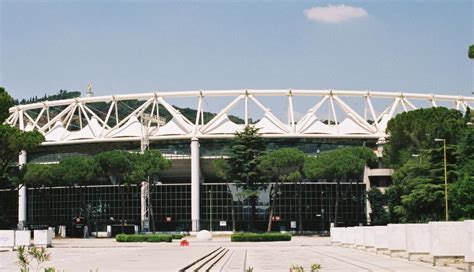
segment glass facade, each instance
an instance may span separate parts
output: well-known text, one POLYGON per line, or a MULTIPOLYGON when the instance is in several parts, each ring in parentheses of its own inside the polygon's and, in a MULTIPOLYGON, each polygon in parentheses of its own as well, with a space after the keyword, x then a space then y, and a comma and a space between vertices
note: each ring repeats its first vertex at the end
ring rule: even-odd
POLYGON ((40 228, 47 225, 71 225, 74 218, 78 217, 89 218, 90 224, 92 230, 106 230, 106 225, 110 225, 121 224, 122 214, 122 202, 125 203, 124 216, 126 224, 140 224, 140 187, 135 185, 131 185, 127 187, 121 186, 108 185, 106 186, 89 186, 85 188, 73 187, 58 187, 37 189, 29 188, 27 195, 27 204, 28 224, 33 228, 40 228))
MULTIPOLYGON (((89 218, 91 231, 99 230, 104 231, 107 225, 120 225, 122 216, 122 201, 125 201, 125 223, 140 225, 140 186, 121 187, 114 185, 98 185, 85 188, 58 187, 37 189, 29 188, 27 195, 27 204, 28 224, 33 228, 41 228, 45 226, 71 225, 75 217, 89 218)), ((272 231, 285 230, 299 230, 301 225, 303 231, 315 231, 328 230, 330 223, 335 221, 336 184, 328 182, 309 182, 300 184, 290 183, 280 184, 279 192, 273 202, 274 208, 272 226, 272 231)), ((242 191, 233 184, 219 183, 203 183, 201 187, 201 229, 210 229, 212 224, 212 230, 232 230, 234 221, 236 231, 250 230, 252 212, 250 200, 244 198, 242 191)), ((150 224, 154 222, 156 231, 189 231, 191 227, 191 183, 177 184, 155 184, 150 187, 152 216, 150 224)), ((338 226, 352 226, 366 223, 366 197, 365 184, 349 183, 341 183, 338 210, 338 226)), ((0 206, 2 210, 0 222, 4 228, 14 227, 17 223, 18 203, 18 192, 14 190, 1 190, 0 195, 0 206)), ((270 187, 275 185, 270 184, 267 189, 260 192, 257 204, 257 219, 255 227, 260 230, 266 230, 268 225, 270 201, 269 195, 270 187)))
MULTIPOLYGON (((272 231, 287 230, 299 230, 300 222, 304 231, 315 231, 328 230, 330 223, 335 221, 336 184, 326 182, 308 183, 299 184, 291 183, 280 184, 279 192, 273 201, 274 207, 272 225, 272 231)), ((201 227, 209 230, 211 221, 213 230, 232 230, 232 211, 233 209, 236 230, 250 230, 252 212, 250 202, 238 196, 243 194, 234 184, 204 184, 201 193, 201 227)), ((366 223, 366 197, 365 184, 349 183, 341 183, 338 205, 338 226, 352 226, 366 223)), ((257 217, 256 228, 260 230, 267 230, 270 206, 269 189, 260 192, 257 204, 257 217)))
POLYGON ((153 218, 150 218, 150 223, 154 222, 156 231, 187 231, 191 229, 191 184, 166 184, 152 185, 150 188, 151 206, 153 218))
POLYGON ((18 221, 18 190, 12 189, 1 189, 0 192, 0 229, 7 229, 16 228, 18 221))

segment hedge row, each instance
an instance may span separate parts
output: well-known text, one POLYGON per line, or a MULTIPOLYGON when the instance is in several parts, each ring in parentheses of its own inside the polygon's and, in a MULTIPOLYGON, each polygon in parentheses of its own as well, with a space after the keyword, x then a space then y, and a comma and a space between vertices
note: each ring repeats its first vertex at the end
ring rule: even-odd
POLYGON ((290 241, 292 236, 288 233, 260 233, 262 234, 256 233, 236 233, 231 235, 231 241, 234 242, 254 242, 275 241, 290 241))
POLYGON ((179 234, 171 234, 173 240, 177 239, 178 240, 182 239, 184 236, 185 235, 179 234))
POLYGON ((116 237, 116 241, 119 242, 171 242, 173 238, 172 235, 166 234, 159 234, 143 235, 135 234, 131 235, 123 234, 118 234, 116 237))

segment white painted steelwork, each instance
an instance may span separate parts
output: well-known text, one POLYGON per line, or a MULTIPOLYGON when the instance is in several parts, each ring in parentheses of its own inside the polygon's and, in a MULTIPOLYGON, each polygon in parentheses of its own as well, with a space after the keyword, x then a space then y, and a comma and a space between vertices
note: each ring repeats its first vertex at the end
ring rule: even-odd
POLYGON ((200 168, 199 143, 196 137, 191 140, 191 211, 192 231, 200 231, 200 176, 201 178, 200 172, 200 168))
POLYGON ((182 139, 231 138, 236 131, 242 130, 245 124, 251 124, 249 117, 249 102, 263 112, 263 117, 253 124, 260 129, 261 136, 268 138, 342 138, 377 139, 389 137, 385 131, 388 121, 398 113, 415 109, 421 103, 423 107, 435 107, 447 102, 449 107, 463 111, 474 106, 474 97, 392 92, 333 90, 229 90, 203 91, 161 92, 89 97, 43 102, 16 106, 11 108, 6 123, 24 130, 37 130, 45 135, 46 140, 42 145, 55 145, 81 143, 154 140, 167 139, 182 139), (234 97, 233 101, 228 104, 208 122, 204 121, 204 99, 214 97, 234 97), (197 112, 195 120, 189 120, 166 100, 176 98, 195 98, 197 112), (283 121, 276 117, 270 108, 262 103, 263 97, 285 97, 288 109, 288 120, 283 121), (299 97, 316 102, 301 118, 296 118, 295 108, 299 108, 294 100, 299 97), (240 101, 244 104, 244 124, 236 124, 229 119, 229 113, 240 101), (134 101, 136 105, 127 116, 119 119, 118 104, 126 101, 134 101), (108 110, 102 114, 98 114, 93 108, 93 103, 107 103, 108 110), (159 107, 171 113, 172 119, 164 124, 159 112, 159 107), (359 113, 353 106, 353 99, 365 104, 364 113, 359 113), (321 109, 324 105, 330 108, 328 118, 321 118, 321 109), (376 111, 376 99, 387 102, 382 110, 376 111), (74 119, 79 129, 70 129, 74 119))

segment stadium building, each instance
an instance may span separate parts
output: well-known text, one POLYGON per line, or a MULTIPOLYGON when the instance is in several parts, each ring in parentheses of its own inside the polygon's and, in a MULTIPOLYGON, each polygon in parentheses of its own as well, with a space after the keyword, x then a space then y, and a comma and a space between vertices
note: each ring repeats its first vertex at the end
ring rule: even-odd
MULTIPOLYGON (((423 107, 445 106, 463 111, 474 105, 474 97, 389 92, 326 90, 225 90, 215 91, 159 92, 94 97, 90 94, 86 97, 29 104, 12 107, 6 123, 26 131, 37 130, 44 134, 45 142, 32 154, 21 153, 18 164, 31 163, 53 164, 68 156, 90 156, 104 151, 120 149, 138 152, 147 148, 159 150, 172 162, 172 167, 164 172, 158 180, 130 186, 126 191, 126 224, 148 230, 151 222, 157 231, 196 231, 207 228, 216 231, 232 230, 234 223, 237 230, 247 230, 251 219, 250 202, 240 197, 238 186, 216 177, 212 168, 212 160, 227 157, 229 150, 229 140, 247 124, 258 128, 269 150, 285 147, 295 147, 311 155, 346 146, 368 146, 381 158, 383 145, 389 138, 385 131, 389 120, 399 113, 423 107)), ((42 228, 46 226, 73 226, 74 220, 88 214, 92 229, 103 231, 107 225, 121 225, 121 198, 118 185, 99 182, 88 187, 83 195, 77 187, 28 188, 22 185, 19 189, 7 188, 0 189, 0 205, 3 209, 4 219, 9 227, 42 228), (87 202, 87 210, 83 209, 82 201, 87 202)), ((327 230, 334 218, 335 183, 325 180, 305 180, 299 183, 283 183, 274 212, 273 230, 295 230, 314 231, 327 230)), ((377 169, 366 169, 360 180, 343 182, 338 224, 347 226, 367 224, 370 211, 366 196, 367 190, 372 186, 385 187, 389 184, 392 171, 381 166, 377 169)), ((258 226, 266 230, 269 206, 268 189, 260 192, 258 203, 258 226)))

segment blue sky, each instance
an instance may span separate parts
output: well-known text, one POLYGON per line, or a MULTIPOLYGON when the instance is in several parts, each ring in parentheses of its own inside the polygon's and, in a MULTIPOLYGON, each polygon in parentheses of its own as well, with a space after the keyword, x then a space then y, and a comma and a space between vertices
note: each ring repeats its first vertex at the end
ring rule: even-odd
POLYGON ((89 82, 93 83, 95 93, 99 95, 140 92, 209 89, 232 89, 243 88, 266 89, 306 88, 317 89, 362 89, 469 95, 474 88, 474 61, 467 59, 467 46, 474 42, 474 6, 472 1, 447 1, 372 1, 328 2, 320 1, 276 2, 233 1, 219 2, 147 2, 76 1, 52 2, 0 1, 1 13, 1 54, 0 84, 6 87, 13 96, 20 98, 56 92, 60 89, 84 90, 89 82))

